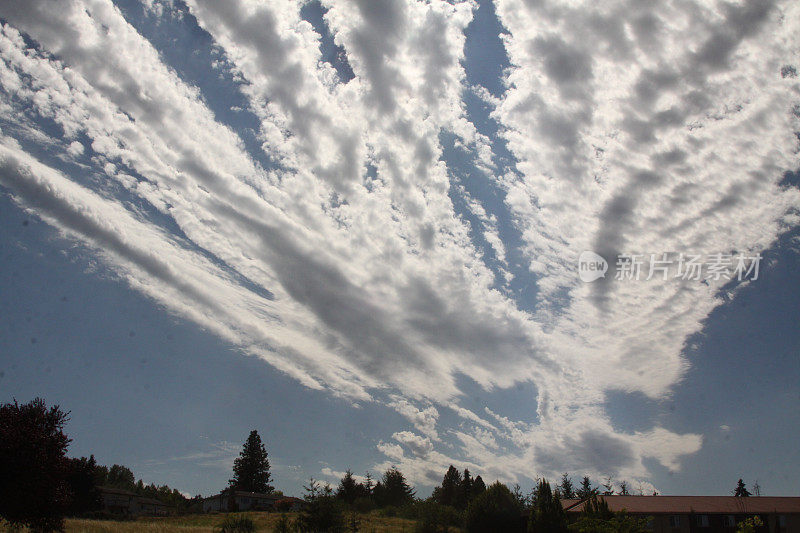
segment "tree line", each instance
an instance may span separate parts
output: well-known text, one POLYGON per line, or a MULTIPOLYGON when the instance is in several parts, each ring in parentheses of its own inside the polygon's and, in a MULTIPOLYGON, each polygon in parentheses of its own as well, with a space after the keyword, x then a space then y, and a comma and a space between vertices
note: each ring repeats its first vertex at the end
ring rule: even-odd
MULTIPOLYGON (((611 511, 602 496, 614 494, 613 478, 608 477, 601 487, 595 487, 586 475, 576 488, 567 472, 553 488, 546 479, 539 479, 527 495, 516 485, 510 488, 498 480, 487 486, 482 477, 450 465, 429 498, 420 499, 401 471, 393 465, 375 480, 368 471, 360 482, 348 468, 335 488, 311 478, 305 488, 305 508, 292 520, 283 515, 277 531, 318 532, 359 531, 358 514, 375 510, 387 516, 399 516, 415 520, 417 533, 437 533, 462 528, 469 532, 502 531, 525 533, 552 532, 602 533, 620 531, 635 533, 646 531, 646 521, 611 511), (583 512, 578 520, 569 525, 560 500, 573 498, 585 501, 583 512)), ((63 530, 65 516, 91 516, 101 509, 100 487, 115 487, 174 506, 177 511, 185 511, 202 500, 200 496, 190 499, 166 485, 146 484, 127 467, 115 464, 110 467, 96 464, 94 457, 68 458, 66 452, 71 439, 62 431, 70 416, 56 405, 49 408, 38 398, 22 406, 16 401, 0 405, 0 517, 14 526, 28 526, 33 532, 63 530)), ((252 430, 233 465, 233 475, 224 491, 242 491, 283 495, 273 487, 267 451, 257 431, 252 430)), ((751 495, 741 478, 733 492, 735 496, 746 497, 751 495)), ((627 483, 622 481, 617 494, 628 495, 627 483)))

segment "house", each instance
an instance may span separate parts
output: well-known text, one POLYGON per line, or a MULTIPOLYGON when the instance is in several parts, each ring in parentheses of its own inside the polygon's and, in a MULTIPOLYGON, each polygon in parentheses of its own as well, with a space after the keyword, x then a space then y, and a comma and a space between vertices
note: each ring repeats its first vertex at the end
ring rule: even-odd
POLYGON ((173 509, 172 507, 158 500, 150 498, 137 497, 138 512, 134 514, 154 516, 167 516, 173 509))
MULTIPOLYGON (((650 518, 649 526, 654 533, 734 533, 737 524, 747 518, 759 516, 765 525, 757 530, 764 533, 800 533, 800 497, 773 497, 761 496, 745 497, 723 496, 613 496, 598 496, 604 499, 612 511, 616 512, 624 510, 630 515, 650 518)), ((577 520, 585 505, 586 500, 565 499, 561 503, 571 521, 577 520)))
POLYGON ((102 509, 108 513, 127 516, 138 515, 144 515, 161 516, 169 514, 174 511, 174 507, 168 505, 158 500, 139 496, 132 492, 114 487, 99 487, 102 509))
POLYGON ((226 490, 217 495, 203 499, 203 512, 210 512, 214 511, 221 512, 236 511, 259 510, 268 510, 272 509, 277 501, 283 498, 283 496, 242 491, 234 491, 226 490))
POLYGON ((102 507, 104 511, 114 514, 123 515, 137 514, 134 511, 137 507, 135 502, 138 496, 132 492, 112 487, 99 487, 102 507))
POLYGON ((275 506, 276 510, 283 511, 299 511, 303 510, 306 506, 306 501, 300 498, 289 496, 287 497, 283 497, 275 502, 275 506))

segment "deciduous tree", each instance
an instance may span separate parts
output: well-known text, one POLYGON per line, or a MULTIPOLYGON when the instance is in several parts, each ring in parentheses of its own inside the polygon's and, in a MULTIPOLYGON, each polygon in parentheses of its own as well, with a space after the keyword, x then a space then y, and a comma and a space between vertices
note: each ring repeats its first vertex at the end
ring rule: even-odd
POLYGON ((63 519, 69 500, 69 489, 67 481, 68 464, 66 454, 70 440, 63 430, 69 416, 56 405, 48 408, 40 397, 21 406, 15 401, 0 406, 0 516, 14 526, 27 526, 33 531, 63 530, 63 519))

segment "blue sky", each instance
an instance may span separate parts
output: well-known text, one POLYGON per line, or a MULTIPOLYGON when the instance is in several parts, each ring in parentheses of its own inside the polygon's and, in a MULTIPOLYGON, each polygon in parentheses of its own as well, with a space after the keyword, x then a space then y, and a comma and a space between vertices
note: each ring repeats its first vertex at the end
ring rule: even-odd
POLYGON ((800 495, 800 260, 800 183, 798 179, 798 6, 785 2, 584 5, 572 2, 358 2, 70 1, 59 6, 40 0, 0 7, 0 401, 41 397, 70 411, 71 453, 127 465, 141 478, 205 496, 222 488, 248 431, 258 429, 267 446, 277 487, 298 495, 309 476, 335 482, 346 468, 375 474, 396 464, 425 496, 451 463, 484 477, 531 487, 535 476, 590 475, 597 485, 609 476, 644 493, 727 494, 740 476, 769 495, 800 495), (678 254, 761 256, 758 279, 683 279, 676 270, 678 254), (623 253, 662 257, 672 262, 666 279, 615 279, 615 257, 623 253), (609 260, 607 277, 587 284, 578 276, 578 256, 589 249, 609 260))

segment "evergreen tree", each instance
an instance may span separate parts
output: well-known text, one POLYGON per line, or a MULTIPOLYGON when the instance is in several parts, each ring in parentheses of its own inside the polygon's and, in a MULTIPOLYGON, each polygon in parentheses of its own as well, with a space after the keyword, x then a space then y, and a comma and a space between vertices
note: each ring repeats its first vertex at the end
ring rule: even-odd
POLYGON ((315 533, 319 532, 338 533, 345 531, 345 516, 342 502, 335 497, 330 486, 326 485, 321 487, 317 481, 311 478, 309 484, 304 487, 306 494, 304 498, 306 504, 297 521, 298 530, 304 533, 315 533))
POLYGON ((365 474, 365 480, 364 484, 365 494, 367 497, 371 497, 373 492, 374 484, 371 474, 368 470, 365 474))
POLYGON ((270 466, 265 448, 257 431, 253 429, 244 445, 239 457, 235 459, 233 469, 234 476, 229 482, 232 490, 262 493, 270 493, 275 489, 271 485, 270 466))
POLYGON ((354 478, 350 469, 347 469, 339 484, 336 493, 336 497, 344 501, 349 504, 352 504, 359 495, 359 485, 354 478))
POLYGON ((377 481, 374 486, 372 490, 372 498, 375 504, 379 507, 385 505, 385 489, 381 481, 377 481))
POLYGON ((566 472, 562 476, 561 483, 559 487, 561 497, 566 499, 570 499, 575 498, 575 493, 571 478, 569 476, 566 472))
POLYGON ((479 475, 473 480, 472 491, 473 499, 481 494, 486 490, 486 486, 481 476, 479 475))
POLYGON ((465 469, 463 474, 457 502, 457 509, 466 509, 469 502, 472 498, 474 480, 472 478, 468 469, 465 469))
POLYGON ((739 497, 748 497, 752 494, 747 490, 745 485, 741 477, 738 481, 736 489, 734 491, 734 496, 739 497))
POLYGON ((27 526, 34 531, 63 530, 63 518, 68 502, 68 465, 66 454, 70 440, 62 429, 69 418, 57 405, 48 409, 40 397, 21 406, 16 402, 0 405, 0 517, 9 522, 11 526, 27 526))
POLYGON ((381 500, 378 505, 387 505, 400 506, 412 502, 414 498, 414 491, 406 481, 404 476, 397 468, 393 466, 384 473, 382 481, 382 491, 381 500))
POLYGON ((459 494, 461 490, 462 479, 459 471, 451 464, 444 476, 440 487, 435 496, 436 501, 441 504, 456 507, 458 506, 459 494))
POLYGON ((558 495, 553 493, 549 483, 543 478, 539 484, 537 492, 536 504, 531 510, 528 528, 529 533, 567 533, 567 521, 566 514, 561 505, 558 495))
POLYGON ((466 510, 465 523, 465 530, 470 533, 489 533, 502 532, 513 533, 525 531, 525 524, 521 508, 511 492, 505 485, 499 482, 491 484, 481 495, 475 497, 466 510))
POLYGON ((589 476, 584 476, 580 486, 576 493, 577 498, 581 499, 585 499, 589 498, 598 493, 598 489, 593 488, 589 476))
POLYGON ((592 496, 586 503, 583 511, 583 515, 589 518, 601 519, 602 520, 610 520, 614 515, 607 502, 604 498, 597 498, 596 496, 592 496))

